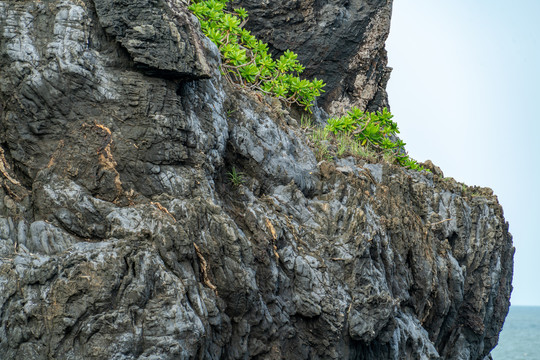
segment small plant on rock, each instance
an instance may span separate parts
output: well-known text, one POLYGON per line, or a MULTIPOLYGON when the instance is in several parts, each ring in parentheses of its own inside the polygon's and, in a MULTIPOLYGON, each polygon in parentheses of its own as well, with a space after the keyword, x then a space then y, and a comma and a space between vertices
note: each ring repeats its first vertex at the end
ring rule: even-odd
POLYGON ((228 0, 193 0, 189 8, 197 17, 200 21, 204 34, 218 46, 222 56, 222 72, 229 81, 276 97, 289 104, 295 103, 303 107, 310 113, 315 97, 319 97, 325 85, 322 80, 313 79, 313 80, 300 79, 299 75, 303 72, 304 68, 297 60, 297 54, 287 49, 276 61, 268 52, 268 45, 254 37, 249 31, 243 28, 247 21, 248 15, 245 9, 237 8, 230 11, 226 8, 228 0))
POLYGON ((311 117, 305 114, 301 114, 300 125, 302 129, 308 129, 312 127, 313 125, 313 121, 311 117))
POLYGON ((393 116, 385 107, 383 111, 371 112, 364 112, 354 106, 344 116, 330 118, 324 128, 315 128, 309 125, 311 135, 310 139, 315 148, 315 153, 318 160, 330 159, 335 157, 354 156, 371 161, 381 158, 390 163, 396 163, 407 168, 419 171, 429 171, 408 156, 404 149, 405 143, 397 137, 399 130, 396 123, 392 120, 393 116))
POLYGON ((237 171, 235 167, 232 167, 231 171, 226 174, 229 176, 229 179, 234 186, 239 186, 244 183, 243 173, 237 171))
POLYGON ((421 166, 414 160, 409 157, 403 149, 405 143, 396 137, 399 132, 397 124, 392 120, 393 116, 385 107, 383 111, 371 112, 364 112, 356 107, 352 107, 344 116, 336 118, 329 119, 326 129, 338 136, 337 139, 341 139, 338 148, 338 155, 347 152, 343 143, 349 142, 351 136, 358 143, 367 150, 371 150, 387 159, 394 159, 400 165, 411 169, 420 171, 426 169, 421 166))

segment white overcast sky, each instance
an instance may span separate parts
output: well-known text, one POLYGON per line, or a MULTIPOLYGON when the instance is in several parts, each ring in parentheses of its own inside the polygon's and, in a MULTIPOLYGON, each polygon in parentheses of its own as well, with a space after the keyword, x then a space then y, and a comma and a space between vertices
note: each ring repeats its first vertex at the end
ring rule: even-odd
POLYGON ((430 159, 443 170, 445 175, 467 184, 491 187, 503 206, 506 220, 510 223, 516 249, 512 301, 513 305, 540 305, 540 231, 536 227, 540 222, 540 109, 540 0, 503 1, 499 0, 394 0, 391 30, 387 45, 389 64, 393 69, 388 88, 391 109, 411 156, 420 161, 430 159))

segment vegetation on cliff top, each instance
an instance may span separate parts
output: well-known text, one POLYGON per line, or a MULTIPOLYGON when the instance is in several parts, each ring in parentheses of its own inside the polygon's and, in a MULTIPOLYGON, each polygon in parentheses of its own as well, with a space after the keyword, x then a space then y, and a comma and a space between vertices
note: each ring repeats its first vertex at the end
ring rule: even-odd
MULTIPOLYGON (((392 120, 393 116, 385 107, 383 111, 371 112, 364 112, 356 107, 352 107, 344 116, 330 118, 325 128, 314 134, 314 139, 326 138, 326 142, 330 139, 329 135, 332 134, 337 143, 336 155, 340 157, 347 154, 358 155, 365 157, 374 157, 381 156, 391 163, 395 162, 401 166, 420 171, 428 170, 418 164, 414 159, 410 158, 404 150, 405 143, 397 137, 399 130, 396 122, 392 120)), ((330 154, 330 152, 324 150, 326 143, 317 140, 319 154, 324 153, 330 154)))
POLYGON ((268 45, 257 39, 248 30, 243 28, 247 20, 247 11, 241 7, 229 12, 226 7, 228 0, 208 0, 206 1, 195 1, 188 7, 200 20, 202 29, 205 35, 217 45, 222 55, 222 72, 228 80, 279 98, 289 104, 295 103, 303 107, 310 112, 315 98, 321 95, 322 89, 325 85, 322 80, 313 79, 313 80, 300 79, 299 75, 303 72, 304 68, 297 60, 297 54, 288 50, 275 61, 268 52, 268 45))
MULTIPOLYGON (((226 8, 229 0, 193 0, 189 8, 199 19, 204 34, 217 45, 222 56, 222 72, 228 81, 274 96, 289 104, 297 103, 310 113, 315 99, 323 92, 324 82, 318 79, 308 80, 299 78, 305 67, 297 61, 297 54, 287 49, 276 61, 268 52, 268 45, 255 37, 248 30, 243 28, 247 21, 248 15, 245 9, 237 8, 230 11, 226 8)), ((416 170, 426 170, 407 155, 403 148, 404 144, 396 135, 399 131, 396 123, 391 120, 393 116, 385 109, 381 112, 364 112, 354 106, 345 116, 330 118, 325 128, 314 130, 312 134, 317 146, 316 156, 320 159, 332 156, 326 145, 331 132, 338 143, 337 157, 349 154, 371 158, 380 155, 405 167, 416 170)))

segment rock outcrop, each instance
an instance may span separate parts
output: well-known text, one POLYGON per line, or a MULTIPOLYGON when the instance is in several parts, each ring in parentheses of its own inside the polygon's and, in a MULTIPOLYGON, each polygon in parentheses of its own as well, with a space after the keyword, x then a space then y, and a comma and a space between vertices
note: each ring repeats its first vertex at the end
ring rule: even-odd
MULTIPOLYGON (((509 306, 514 250, 500 204, 489 189, 467 187, 437 174, 411 172, 395 166, 350 158, 317 162, 300 129, 279 102, 228 85, 220 78, 218 49, 203 36, 182 0, 82 0, 0 1, 0 358, 4 359, 486 359, 495 345, 509 306), (233 168, 244 175, 242 183, 234 186, 228 177, 233 168)), ((263 37, 269 29, 263 19, 284 31, 289 21, 321 28, 306 40, 303 25, 284 40, 285 32, 268 35, 275 49, 293 45, 292 37, 308 50, 300 54, 308 63, 309 74, 325 77, 330 89, 322 104, 329 110, 352 103, 372 109, 387 103, 383 87, 388 76, 383 45, 388 29, 391 2, 285 2, 282 15, 274 4, 272 11, 260 13, 255 2, 241 1, 251 10, 263 37), (341 28, 338 43, 328 32, 332 27, 341 28), (345 54, 321 44, 337 44, 345 54), (308 59, 309 48, 322 50, 308 59)))
POLYGON ((392 0, 339 0, 335 1, 313 0, 301 1, 295 0, 273 1, 247 0, 232 0, 233 6, 241 6, 247 9, 250 15, 247 26, 254 34, 268 42, 274 54, 280 54, 289 49, 295 51, 306 68, 304 75, 324 80, 327 85, 324 92, 318 101, 319 105, 332 114, 341 112, 353 106, 373 111, 388 107, 386 86, 391 70, 387 65, 385 42, 389 32, 392 6, 392 0))

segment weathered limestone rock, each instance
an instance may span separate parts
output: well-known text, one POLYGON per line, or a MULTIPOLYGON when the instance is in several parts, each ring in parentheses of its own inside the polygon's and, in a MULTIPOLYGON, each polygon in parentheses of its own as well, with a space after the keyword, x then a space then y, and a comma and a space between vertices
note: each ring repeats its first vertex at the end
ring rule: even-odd
POLYGON ((211 43, 202 33, 197 25, 196 19, 186 10, 187 4, 180 0, 167 0, 162 2, 153 0, 94 0, 95 7, 99 22, 107 34, 116 38, 127 51, 132 58, 135 65, 150 75, 166 76, 182 78, 209 78, 217 65, 217 59, 208 48, 211 47, 211 43))
MULTIPOLYGON (((217 64, 217 49, 203 37, 182 2, 97 0, 0 1, 0 352, 2 359, 364 359, 485 359, 495 345, 509 306, 514 248, 499 203, 490 190, 469 188, 433 174, 412 172, 385 164, 370 164, 351 158, 317 163, 301 132, 279 103, 232 87, 221 80, 217 64), (243 183, 235 187, 227 174, 234 168, 243 174, 243 183)), ((364 4, 352 2, 342 16, 359 37, 357 55, 371 37, 358 24, 372 24, 378 16, 390 16, 387 2, 364 4)), ((370 73, 353 57, 344 56, 342 65, 358 76, 372 79, 376 95, 366 97, 365 107, 382 105, 386 61, 379 57, 370 73)), ((327 108, 360 100, 336 77, 331 88, 340 90, 325 99, 327 108)), ((286 13, 315 20, 321 11, 336 13, 334 7, 319 4, 296 14, 297 2, 286 13)), ((382 47, 373 45, 373 54, 383 54, 382 47)))

